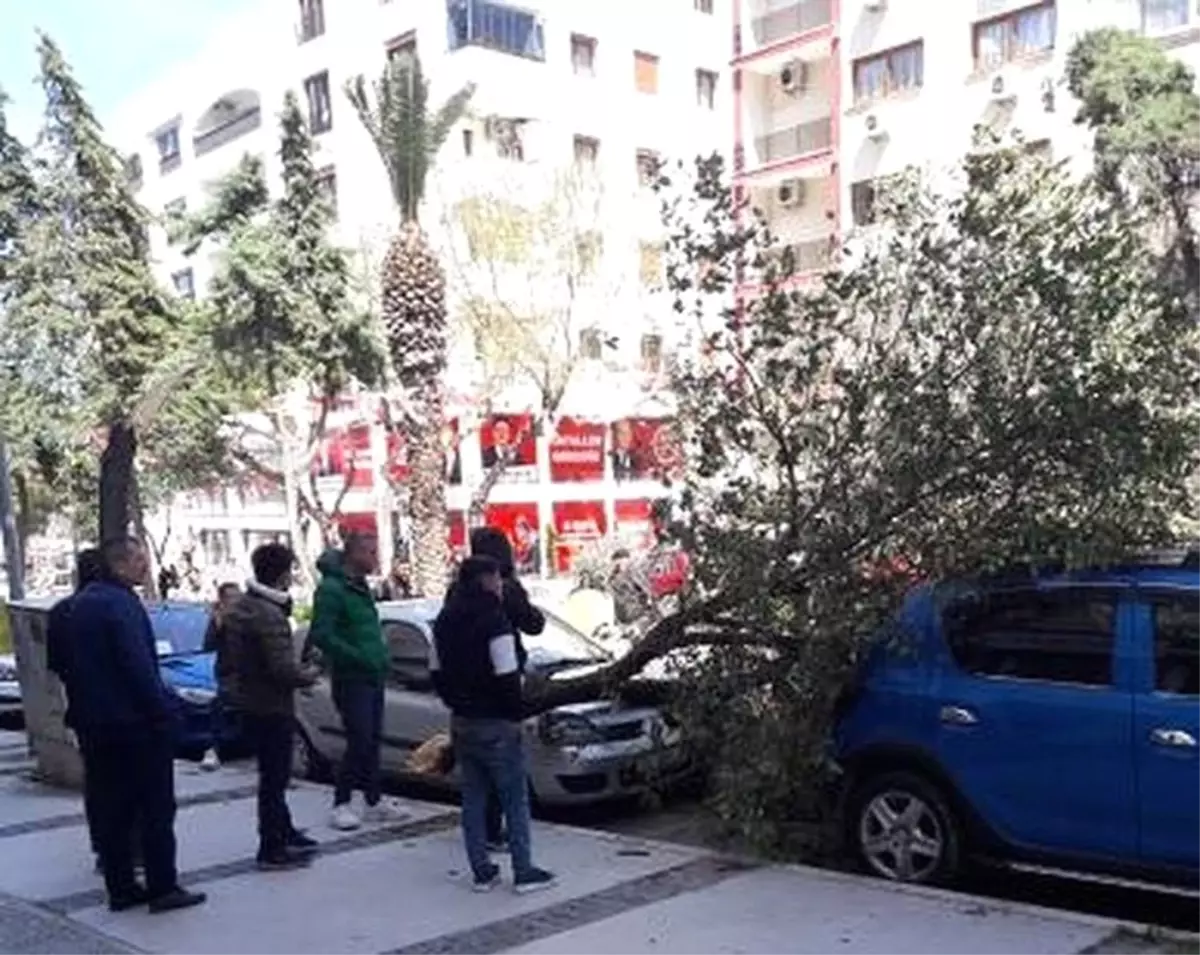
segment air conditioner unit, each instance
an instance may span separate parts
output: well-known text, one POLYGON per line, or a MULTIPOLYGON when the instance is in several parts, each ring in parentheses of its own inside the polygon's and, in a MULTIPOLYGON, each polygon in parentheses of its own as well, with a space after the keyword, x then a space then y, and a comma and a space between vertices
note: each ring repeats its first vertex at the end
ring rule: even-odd
POLYGON ((804 205, 806 198, 806 185, 804 181, 796 179, 784 182, 778 186, 776 194, 777 204, 782 208, 798 208, 804 205))
POLYGON ((865 0, 864 9, 871 12, 881 12, 885 10, 887 5, 886 0, 865 0))
POLYGON ((782 90, 789 95, 797 95, 806 91, 808 86, 808 68, 806 63, 798 61, 793 61, 782 68, 779 74, 779 83, 782 90))
POLYGON ((1012 76, 1006 72, 1001 72, 992 77, 989 88, 990 98, 994 103, 1007 103, 1016 99, 1016 93, 1012 76))
POLYGON ((868 137, 876 142, 885 140, 890 136, 886 126, 879 114, 872 113, 867 115, 864 122, 864 126, 868 137))

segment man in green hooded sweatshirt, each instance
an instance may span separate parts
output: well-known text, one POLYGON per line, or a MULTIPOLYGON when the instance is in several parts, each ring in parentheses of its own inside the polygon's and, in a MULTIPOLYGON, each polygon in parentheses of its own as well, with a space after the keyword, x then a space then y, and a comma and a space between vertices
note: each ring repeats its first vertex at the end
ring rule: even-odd
POLYGON ((378 541, 372 534, 349 533, 344 536, 344 550, 327 550, 317 563, 322 577, 315 594, 311 632, 312 643, 321 651, 330 669, 333 701, 342 719, 346 747, 336 778, 332 825, 339 830, 357 829, 364 821, 385 822, 404 816, 397 806, 381 798, 380 759, 385 682, 389 667, 389 657, 373 595, 366 578, 378 568, 378 541), (352 802, 355 791, 361 791, 365 805, 360 811, 352 802))

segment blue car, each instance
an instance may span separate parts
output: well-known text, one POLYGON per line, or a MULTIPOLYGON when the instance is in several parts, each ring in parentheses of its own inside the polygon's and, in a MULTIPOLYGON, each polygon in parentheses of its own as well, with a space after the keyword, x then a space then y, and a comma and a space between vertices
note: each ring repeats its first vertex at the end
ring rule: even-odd
POLYGON ((1167 566, 1148 563, 1100 572, 1038 574, 974 584, 925 585, 909 595, 889 633, 874 646, 837 725, 833 747, 847 843, 869 872, 895 881, 951 884, 969 860, 982 859, 1029 871, 1053 871, 1200 888, 1200 566, 1194 553, 1167 566))

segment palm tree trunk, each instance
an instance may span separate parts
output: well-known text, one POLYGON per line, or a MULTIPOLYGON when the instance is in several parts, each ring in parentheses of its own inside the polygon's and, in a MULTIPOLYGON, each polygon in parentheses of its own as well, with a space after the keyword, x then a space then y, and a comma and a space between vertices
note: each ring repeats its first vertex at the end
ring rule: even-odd
POLYGON ((137 445, 136 433, 131 423, 123 418, 118 418, 109 424, 107 443, 101 457, 99 491, 100 518, 99 522, 100 540, 105 541, 128 535, 132 516, 132 496, 137 445))
POLYGON ((444 402, 439 388, 425 404, 420 426, 410 431, 409 458, 409 509, 412 539, 412 580, 417 595, 440 598, 445 590, 449 559, 444 481, 445 460, 441 439, 441 423, 443 418, 444 402))

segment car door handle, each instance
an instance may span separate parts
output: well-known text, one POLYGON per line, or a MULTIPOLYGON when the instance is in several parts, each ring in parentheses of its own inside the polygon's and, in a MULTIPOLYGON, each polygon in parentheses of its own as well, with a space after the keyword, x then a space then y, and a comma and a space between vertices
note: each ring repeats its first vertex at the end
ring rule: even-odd
POLYGON ((1190 733, 1184 730, 1169 728, 1156 728, 1150 732, 1150 741, 1157 745, 1174 748, 1197 748, 1197 739, 1190 733))
POLYGON ((960 706, 946 705, 941 708, 939 717, 942 724, 956 726, 970 726, 979 724, 978 716, 971 710, 960 706))

